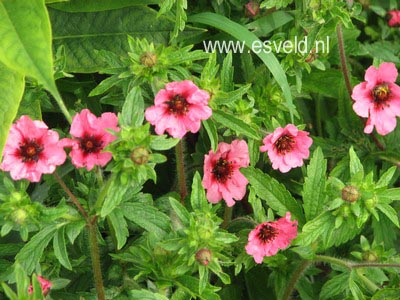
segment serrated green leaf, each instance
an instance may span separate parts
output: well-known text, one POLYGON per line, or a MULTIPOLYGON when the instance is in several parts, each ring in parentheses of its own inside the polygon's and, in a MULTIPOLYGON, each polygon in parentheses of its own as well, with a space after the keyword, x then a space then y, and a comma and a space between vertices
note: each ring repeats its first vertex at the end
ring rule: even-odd
POLYGON ((298 236, 295 243, 296 245, 307 246, 311 244, 315 241, 325 232, 334 226, 335 218, 328 212, 324 212, 312 220, 308 222, 303 226, 302 231, 298 236))
POLYGON ((360 287, 358 285, 355 280, 356 274, 354 270, 351 273, 350 278, 348 282, 349 284, 349 288, 351 293, 354 298, 354 300, 364 300, 366 299, 362 292, 360 287))
POLYGON ((129 189, 128 185, 121 186, 119 182, 117 180, 113 180, 113 181, 108 189, 106 198, 104 200, 103 204, 101 208, 101 214, 100 212, 101 217, 105 217, 109 214, 121 203, 124 198, 124 197, 129 189))
POLYGON ((29 279, 25 271, 21 266, 20 264, 16 264, 15 267, 15 278, 17 285, 17 291, 18 297, 22 299, 26 299, 28 297, 29 279))
POLYGON ((206 198, 204 189, 202 185, 202 181, 199 173, 197 172, 196 172, 193 179, 192 188, 190 199, 193 210, 202 210, 206 207, 207 207, 208 203, 206 198))
POLYGON ((130 297, 129 299, 136 300, 168 300, 168 298, 163 295, 156 293, 151 292, 147 290, 141 289, 143 290, 132 290, 128 292, 128 293, 130 297))
POLYGON ((384 196, 382 197, 388 198, 394 201, 400 200, 400 188, 391 188, 379 193, 379 196, 384 196))
POLYGON ((306 220, 310 220, 314 218, 322 212, 324 204, 326 203, 326 197, 325 190, 326 178, 327 162, 323 155, 321 148, 318 147, 315 151, 308 167, 307 168, 307 176, 304 183, 302 197, 303 195, 303 204, 306 220))
POLYGON ((395 171, 396 173, 397 167, 395 166, 393 166, 387 170, 379 179, 379 180, 376 185, 376 188, 387 187, 392 179, 394 175, 395 171))
POLYGON ((154 150, 161 151, 168 150, 177 145, 180 140, 181 139, 175 138, 167 138, 167 135, 161 135, 159 136, 152 136, 151 138, 150 147, 154 150))
POLYGON ((251 138, 256 139, 260 139, 259 133, 253 128, 245 122, 232 114, 219 110, 215 110, 212 117, 219 123, 224 126, 236 132, 241 133, 251 138))
POLYGON ((206 119, 208 120, 204 120, 202 123, 207 133, 210 140, 212 150, 215 152, 217 151, 218 143, 218 136, 217 129, 214 122, 210 119, 206 119))
POLYGON ((324 284, 321 290, 320 297, 321 300, 331 299, 333 297, 341 294, 346 290, 348 286, 348 282, 350 277, 350 273, 346 272, 335 276, 324 284))
POLYGON ((11 125, 13 121, 17 114, 18 108, 23 94, 24 88, 24 79, 22 75, 6 67, 4 64, 0 63, 0 155, 3 151, 3 149, 6 142, 11 125))
POLYGON ((377 293, 372 296, 371 300, 389 300, 400 299, 400 289, 398 288, 386 288, 377 292, 377 293))
POLYGON ((166 235, 170 230, 170 222, 169 217, 154 207, 143 203, 122 203, 120 207, 126 219, 127 219, 138 225, 147 231, 155 233, 160 238, 166 235))
POLYGON ((62 0, 66 3, 58 3, 50 5, 50 7, 60 10, 68 12, 93 12, 110 10, 114 9, 118 9, 131 6, 140 6, 154 4, 159 4, 161 0, 100 0, 102 1, 94 0, 62 0))
POLYGON ((253 187, 250 187, 250 190, 248 198, 249 203, 252 205, 254 216, 254 218, 257 223, 261 223, 266 221, 267 219, 264 208, 263 208, 261 200, 257 197, 253 187))
POLYGON ((124 217, 124 215, 120 208, 117 207, 107 216, 113 228, 113 234, 114 234, 117 241, 117 250, 120 250, 126 243, 128 235, 129 237, 128 225, 124 217))
MULTIPOLYGON (((219 14, 209 12, 205 12, 190 16, 189 21, 208 25, 219 29, 231 35, 239 41, 243 41, 247 47, 251 49, 257 40, 261 45, 262 43, 255 34, 249 31, 241 25, 219 14)), ((283 92, 286 101, 286 105, 290 113, 291 118, 293 123, 293 116, 297 112, 293 103, 292 96, 285 72, 273 53, 262 51, 255 54, 260 58, 270 71, 283 92)))
POLYGON ((247 168, 243 168, 240 170, 245 176, 249 181, 251 185, 254 189, 257 195, 262 199, 273 209, 277 211, 278 215, 283 216, 288 212, 291 212, 293 218, 297 219, 300 224, 304 224, 305 220, 300 204, 296 201, 285 187, 276 180, 270 176, 262 172, 261 170, 249 167, 247 168))
POLYGON ((128 126, 137 127, 141 126, 143 124, 144 116, 144 100, 142 95, 141 88, 135 85, 130 91, 127 96, 122 108, 121 117, 121 124, 128 126))
POLYGON ((33 236, 30 240, 21 250, 16 257, 16 261, 25 269, 26 273, 31 274, 35 268, 39 261, 45 249, 49 243, 53 238, 57 231, 57 227, 53 225, 50 225, 43 228, 40 232, 33 236))
POLYGON ((0 2, 0 39, 2 42, 0 49, 0 59, 5 65, 21 74, 33 77, 56 97, 59 98, 53 75, 53 63, 51 43, 51 30, 50 23, 45 4, 43 0, 32 0, 28 1, 22 0, 4 0, 0 2))
POLYGON ((234 86, 233 81, 233 75, 234 69, 232 65, 232 52, 229 52, 225 58, 222 65, 220 79, 221 77, 221 87, 222 91, 227 92, 229 92, 233 90, 234 86))
POLYGON ((169 197, 169 201, 171 206, 178 217, 184 226, 187 227, 190 225, 190 221, 191 217, 189 213, 183 205, 178 202, 178 201, 171 197, 169 197))
POLYGON ((349 151, 350 159, 350 172, 351 176, 354 176, 355 174, 360 172, 360 173, 364 174, 364 169, 362 164, 361 163, 361 162, 353 148, 352 146, 349 151))
POLYGON ((70 262, 69 259, 66 247, 65 238, 65 225, 57 230, 57 232, 54 237, 53 242, 54 253, 56 257, 59 261, 66 269, 71 270, 72 270, 72 267, 70 262))
POLYGON ((85 227, 86 223, 84 220, 80 220, 80 221, 73 222, 66 225, 66 234, 71 244, 74 244, 75 239, 77 238, 83 229, 85 227))
POLYGON ((378 209, 389 218, 390 221, 398 227, 400 227, 399 221, 398 217, 397 212, 391 205, 383 203, 379 203, 377 204, 376 205, 377 210, 378 209))

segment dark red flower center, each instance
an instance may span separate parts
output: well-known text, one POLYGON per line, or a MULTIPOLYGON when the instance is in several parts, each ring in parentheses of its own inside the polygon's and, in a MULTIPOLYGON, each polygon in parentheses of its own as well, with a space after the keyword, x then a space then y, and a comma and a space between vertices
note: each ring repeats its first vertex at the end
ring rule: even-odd
POLYGON ((188 112, 189 108, 189 104, 185 98, 180 95, 176 95, 170 100, 166 102, 168 106, 169 111, 175 115, 183 116, 184 115, 188 112))
POLYGON ((221 183, 225 183, 227 180, 231 178, 233 171, 233 166, 232 162, 228 162, 228 161, 222 158, 219 158, 215 164, 213 168, 212 173, 217 181, 221 183))
POLYGON ((267 224, 264 224, 257 235, 258 239, 264 244, 269 242, 275 239, 275 238, 278 234, 278 230, 275 228, 267 224))
POLYGON ((293 136, 289 134, 285 134, 278 138, 278 139, 274 144, 275 149, 276 149, 279 154, 286 154, 286 153, 291 151, 293 148, 295 142, 293 136))
POLYGON ((383 83, 383 84, 378 85, 373 88, 372 92, 375 104, 375 105, 379 106, 383 106, 389 98, 391 92, 387 83, 383 83))
POLYGON ((39 142, 34 139, 32 140, 27 140, 19 144, 19 155, 22 159, 23 162, 36 162, 39 160, 40 154, 43 150, 43 146, 39 142))
POLYGON ((103 142, 102 142, 100 137, 97 137, 93 135, 85 134, 84 137, 79 139, 80 143, 80 147, 83 152, 87 154, 93 153, 97 153, 101 151, 103 147, 103 142))

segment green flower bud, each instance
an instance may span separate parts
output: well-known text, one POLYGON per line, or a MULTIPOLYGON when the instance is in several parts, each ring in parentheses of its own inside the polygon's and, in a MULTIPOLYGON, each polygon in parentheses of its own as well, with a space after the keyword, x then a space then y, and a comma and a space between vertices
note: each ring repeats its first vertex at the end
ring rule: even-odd
POLYGON ((138 165, 142 165, 147 163, 149 158, 149 152, 146 148, 142 147, 139 147, 135 149, 134 150, 131 154, 131 159, 134 163, 138 165))
POLYGON ((18 224, 23 224, 26 219, 28 215, 26 211, 23 209, 18 209, 14 211, 12 215, 12 220, 18 224))
POLYGON ((344 201, 351 202, 351 203, 357 201, 360 197, 361 195, 357 187, 353 186, 347 186, 342 189, 342 198, 344 201))
POLYGON ((373 198, 371 198, 366 200, 365 201, 365 206, 369 209, 371 209, 375 208, 376 202, 377 201, 373 198))
POLYGON ((140 61, 142 65, 150 68, 154 66, 157 62, 157 57, 154 53, 150 52, 146 52, 141 56, 140 61))
POLYGON ((378 260, 378 257, 376 253, 374 252, 376 251, 366 251, 368 252, 364 252, 362 256, 364 261, 374 262, 378 260))
POLYGON ((19 192, 12 192, 11 194, 11 198, 13 201, 20 202, 18 201, 22 200, 22 194, 19 192))
POLYGON ((198 262, 203 265, 206 266, 208 265, 212 258, 212 253, 209 249, 205 248, 201 248, 196 254, 195 257, 198 262))

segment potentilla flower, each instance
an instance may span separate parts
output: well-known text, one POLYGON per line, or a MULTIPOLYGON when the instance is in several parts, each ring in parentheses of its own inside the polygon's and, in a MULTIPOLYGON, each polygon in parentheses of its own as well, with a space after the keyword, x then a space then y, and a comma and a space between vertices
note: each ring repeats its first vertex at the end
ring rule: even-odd
MULTIPOLYGON (((43 295, 45 295, 46 296, 49 292, 52 286, 52 283, 49 281, 40 276, 37 276, 37 278, 41 286, 42 291, 43 295)), ((31 284, 29 287, 29 294, 32 294, 33 292, 33 287, 31 284)))
POLYGON ((165 89, 160 90, 155 97, 155 105, 146 109, 145 114, 146 120, 155 126, 155 132, 160 135, 167 131, 173 138, 181 138, 189 131, 195 133, 199 131, 201 124, 201 120, 206 120, 212 115, 212 111, 208 104, 210 96, 206 91, 199 89, 191 80, 186 80, 181 82, 173 82, 166 84, 165 89))
POLYGON ((253 256, 256 263, 261 264, 265 256, 273 256, 281 249, 285 249, 297 235, 297 220, 291 221, 291 213, 287 211, 286 216, 276 221, 266 222, 260 224, 253 230, 249 234, 248 239, 248 243, 245 248, 247 253, 253 256))
POLYGON ((59 143, 59 136, 57 132, 48 129, 45 123, 37 120, 33 121, 27 116, 23 116, 11 127, 3 153, 3 161, 0 167, 3 171, 9 171, 11 176, 15 180, 26 179, 32 182, 39 182, 42 174, 50 174, 54 172, 57 166, 63 164, 66 158, 66 154, 63 148, 59 143))
POLYGON ((98 118, 87 109, 85 109, 73 117, 70 133, 75 139, 63 139, 62 144, 67 147, 72 147, 70 154, 73 165, 79 168, 85 167, 90 171, 95 165, 104 166, 112 159, 112 153, 103 150, 106 146, 116 139, 116 137, 105 129, 110 129, 116 132, 120 130, 117 126, 118 120, 117 116, 113 113, 104 113, 98 118))
POLYGON ((272 164, 273 169, 279 169, 283 174, 293 168, 303 166, 303 159, 309 158, 309 148, 312 144, 312 140, 309 136, 308 132, 300 130, 295 126, 289 123, 285 128, 278 127, 273 133, 266 136, 263 140, 264 145, 260 147, 260 152, 267 152, 272 164))
POLYGON ((388 12, 389 22, 388 20, 388 25, 392 27, 396 27, 400 26, 400 10, 393 10, 388 12))
POLYGON ((223 199, 226 201, 227 206, 231 207, 235 204, 235 200, 241 200, 244 196, 246 192, 246 188, 248 181, 239 170, 240 168, 249 166, 249 156, 247 143, 242 140, 236 140, 229 144, 223 142, 219 143, 216 153, 210 150, 204 161, 204 176, 202 182, 204 188, 207 189, 207 198, 210 203, 216 203, 223 199))
POLYGON ((400 87, 394 83, 398 75, 397 69, 393 63, 382 63, 378 69, 371 65, 367 70, 365 76, 365 81, 355 86, 353 90, 352 97, 354 101, 353 108, 357 115, 368 119, 364 131, 366 133, 372 133, 374 125, 378 134, 385 135, 393 131, 396 126, 396 116, 400 116, 400 87))

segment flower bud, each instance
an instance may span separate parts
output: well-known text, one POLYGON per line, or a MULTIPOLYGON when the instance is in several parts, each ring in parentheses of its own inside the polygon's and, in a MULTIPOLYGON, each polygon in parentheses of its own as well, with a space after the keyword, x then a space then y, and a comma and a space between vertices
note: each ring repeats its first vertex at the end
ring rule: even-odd
POLYGON ((361 196, 359 191, 357 187, 353 186, 345 186, 342 190, 342 198, 344 201, 351 202, 351 203, 357 201, 360 197, 361 196))
POLYGON ((131 159, 134 163, 138 165, 142 165, 147 163, 149 158, 149 151, 144 147, 139 147, 135 149, 134 150, 131 154, 131 159))
POLYGON ((202 248, 197 252, 195 257, 198 262, 203 265, 206 266, 208 265, 212 258, 212 254, 210 250, 206 248, 202 248))
POLYGON ((23 209, 18 209, 13 212, 12 217, 13 221, 20 225, 23 224, 26 219, 28 215, 26 211, 23 209))
POLYGON ((140 61, 142 65, 150 68, 154 66, 157 62, 157 57, 154 53, 150 52, 146 52, 141 56, 140 61))
POLYGON ((246 9, 245 14, 248 17, 254 17, 258 15, 260 10, 260 4, 258 2, 254 1, 249 1, 245 6, 246 9))
POLYGON ((22 198, 22 194, 19 192, 12 192, 11 195, 11 199, 15 201, 15 202, 19 202, 22 198))
POLYGON ((378 257, 376 253, 374 252, 376 251, 366 251, 368 252, 364 252, 362 256, 364 261, 374 262, 378 260, 378 257))

